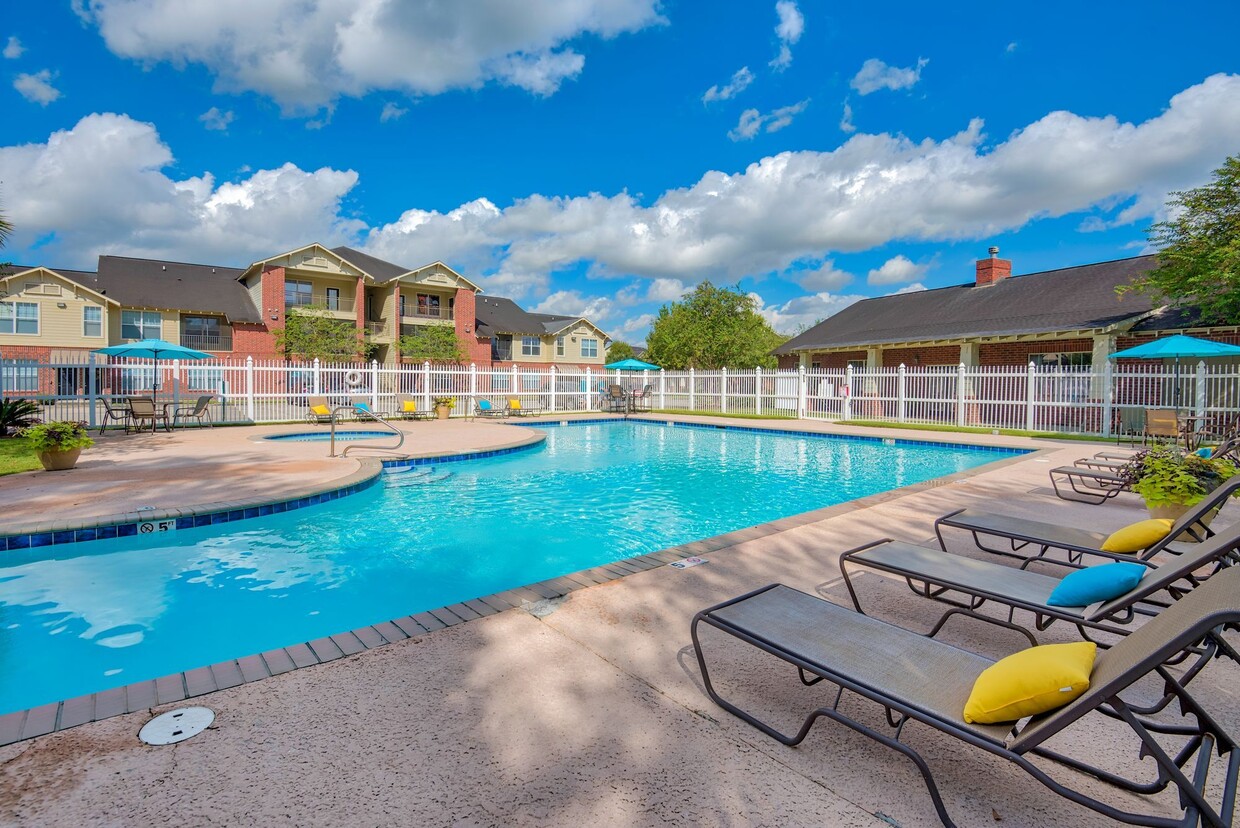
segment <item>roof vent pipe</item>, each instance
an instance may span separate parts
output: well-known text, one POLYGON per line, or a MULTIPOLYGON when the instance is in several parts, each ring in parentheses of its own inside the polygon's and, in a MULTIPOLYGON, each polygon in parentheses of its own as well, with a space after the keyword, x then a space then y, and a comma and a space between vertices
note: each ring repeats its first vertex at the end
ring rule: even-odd
POLYGON ((989 255, 991 259, 997 258, 999 251, 999 247, 995 246, 991 246, 988 250, 989 255))

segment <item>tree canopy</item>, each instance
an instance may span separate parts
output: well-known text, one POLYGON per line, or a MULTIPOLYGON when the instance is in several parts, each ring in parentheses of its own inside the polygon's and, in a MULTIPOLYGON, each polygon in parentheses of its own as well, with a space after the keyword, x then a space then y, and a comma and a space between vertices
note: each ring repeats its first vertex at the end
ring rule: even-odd
POLYGON ((612 363, 636 357, 633 347, 629 344, 621 341, 614 341, 607 350, 606 355, 606 359, 607 363, 612 363))
POLYGON ((459 363, 465 360, 464 352, 453 328, 440 325, 419 325, 413 327, 413 332, 399 338, 398 348, 402 356, 420 362, 448 362, 459 363))
POLYGON ((1222 167, 1214 171, 1212 182, 1195 189, 1172 193, 1168 203, 1172 217, 1152 226, 1148 232, 1150 242, 1160 248, 1157 267, 1121 290, 1133 289, 1154 296, 1157 301, 1175 305, 1194 305, 1200 308, 1202 323, 1235 324, 1240 322, 1240 154, 1226 159, 1222 167))
POLYGON ((333 317, 325 307, 305 306, 287 316, 284 328, 273 330, 277 347, 289 357, 298 356, 305 360, 348 361, 357 359, 360 354, 368 357, 373 348, 367 339, 359 338, 357 330, 353 323, 333 317))
POLYGON ((661 308, 648 337, 647 360, 672 370, 692 368, 701 369, 775 367, 777 360, 769 353, 787 338, 775 331, 758 312, 753 298, 741 291, 739 287, 717 287, 704 280, 692 293, 661 308))

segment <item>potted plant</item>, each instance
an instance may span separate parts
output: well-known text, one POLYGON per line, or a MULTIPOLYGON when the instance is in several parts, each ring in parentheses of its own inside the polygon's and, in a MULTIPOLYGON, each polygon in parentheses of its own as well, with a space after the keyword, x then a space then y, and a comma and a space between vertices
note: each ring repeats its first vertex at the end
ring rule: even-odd
POLYGON ((1236 465, 1226 458, 1209 458, 1193 453, 1186 453, 1176 448, 1161 448, 1141 452, 1126 464, 1123 473, 1133 491, 1142 496, 1152 517, 1176 519, 1237 472, 1236 465))
POLYGON ((23 430, 19 435, 30 440, 31 447, 35 450, 44 468, 49 471, 73 469, 82 450, 95 444, 88 434, 85 422, 58 421, 31 426, 23 430))
POLYGON ((456 401, 454 397, 448 397, 434 397, 433 402, 437 418, 442 420, 449 418, 456 401))

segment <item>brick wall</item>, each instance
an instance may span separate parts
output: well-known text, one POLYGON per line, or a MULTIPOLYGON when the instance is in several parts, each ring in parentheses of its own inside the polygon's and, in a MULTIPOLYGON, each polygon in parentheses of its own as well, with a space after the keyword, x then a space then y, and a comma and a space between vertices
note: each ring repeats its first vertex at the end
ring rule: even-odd
POLYGON ((960 346, 956 345, 948 346, 928 346, 922 347, 883 349, 882 354, 882 363, 884 368, 893 368, 903 364, 907 367, 958 365, 960 361, 960 346))
POLYGON ((848 362, 854 360, 860 360, 864 362, 867 357, 866 350, 854 351, 815 354, 811 354, 806 364, 810 366, 815 362, 819 362, 822 369, 842 369, 846 367, 848 362))
POLYGON ((786 354, 777 356, 777 367, 782 370, 796 370, 800 363, 799 354, 786 354))
POLYGON ((265 268, 261 276, 262 283, 261 293, 263 306, 259 309, 262 319, 262 324, 269 329, 282 328, 285 323, 285 307, 284 303, 285 285, 285 269, 281 267, 269 267, 265 268))
POLYGON ((472 363, 480 367, 491 367, 491 342, 489 337, 478 337, 475 330, 476 320, 476 303, 474 290, 465 288, 457 288, 454 299, 454 323, 457 336, 465 353, 466 363, 472 363))
POLYGON ((257 360, 282 359, 283 355, 277 352, 274 336, 269 328, 263 324, 233 323, 233 351, 219 354, 222 359, 245 359, 248 355, 257 360))
MULTIPOLYGON (((1195 332, 1190 335, 1197 338, 1235 345, 1240 345, 1240 332, 1209 332, 1199 333, 1195 332)), ((1138 334, 1118 337, 1116 349, 1121 350, 1149 342, 1157 338, 1154 334, 1138 334)), ((1179 333, 1182 331, 1166 331, 1163 336, 1179 333)))
POLYGON ((1027 366, 1031 354, 1066 352, 1082 352, 1091 353, 1093 348, 1093 340, 1089 338, 1082 338, 1043 342, 1017 342, 986 344, 981 345, 979 351, 979 364, 985 366, 1027 366))

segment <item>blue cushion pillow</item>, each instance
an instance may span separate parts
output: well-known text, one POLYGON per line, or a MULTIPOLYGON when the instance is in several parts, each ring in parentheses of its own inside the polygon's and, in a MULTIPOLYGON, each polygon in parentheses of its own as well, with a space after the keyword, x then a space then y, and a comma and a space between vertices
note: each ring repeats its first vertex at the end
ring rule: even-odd
POLYGON ((1081 607, 1098 602, 1111 600, 1131 590, 1139 583, 1148 568, 1135 563, 1117 562, 1102 565, 1092 566, 1074 572, 1063 578, 1047 600, 1047 604, 1053 606, 1081 607))
POLYGON ((355 404, 355 408, 366 412, 370 412, 370 407, 368 403, 360 402, 355 404))

